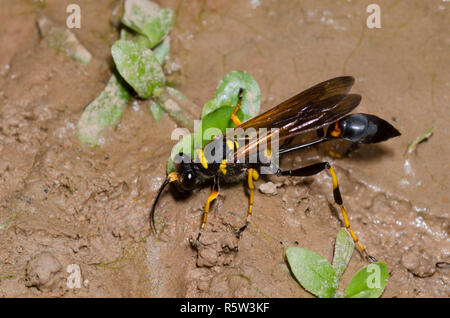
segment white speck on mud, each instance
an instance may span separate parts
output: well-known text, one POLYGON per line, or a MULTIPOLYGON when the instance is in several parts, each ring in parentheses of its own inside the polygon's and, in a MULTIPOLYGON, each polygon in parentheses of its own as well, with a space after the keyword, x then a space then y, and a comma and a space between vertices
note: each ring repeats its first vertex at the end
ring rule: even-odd
POLYGON ((259 0, 251 0, 250 3, 253 9, 255 9, 261 5, 261 1, 259 0))

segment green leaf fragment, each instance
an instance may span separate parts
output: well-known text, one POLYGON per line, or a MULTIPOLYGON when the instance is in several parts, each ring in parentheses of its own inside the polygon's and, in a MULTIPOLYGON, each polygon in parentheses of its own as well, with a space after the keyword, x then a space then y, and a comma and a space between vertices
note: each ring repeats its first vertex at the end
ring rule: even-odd
POLYGON ((388 280, 389 275, 387 267, 383 262, 376 262, 371 264, 370 264, 359 271, 352 279, 345 289, 345 297, 350 298, 378 298, 383 292, 388 280))
POLYGON ((217 109, 224 106, 234 107, 237 105, 239 98, 239 91, 241 87, 244 90, 242 103, 240 108, 243 113, 243 121, 246 121, 259 113, 260 107, 260 89, 254 78, 247 72, 240 70, 235 70, 226 74, 219 83, 215 93, 215 97, 206 103, 202 112, 202 118, 217 109))
POLYGON ((434 132, 436 127, 434 126, 427 130, 422 134, 418 137, 410 144, 408 146, 404 153, 404 157, 405 156, 413 151, 418 144, 426 140, 431 137, 434 132))
MULTIPOLYGON (((216 136, 222 134, 226 132, 227 128, 231 128, 235 127, 235 125, 231 118, 231 116, 235 108, 233 107, 228 107, 224 106, 207 115, 203 117, 198 127, 196 127, 195 135, 196 147, 198 148, 202 148, 208 143, 216 136)), ((244 116, 241 110, 237 112, 238 119, 242 120, 244 116)))
POLYGON ((124 27, 120 29, 120 33, 119 38, 122 40, 134 40, 135 38, 135 34, 131 31, 125 27, 124 27))
POLYGON ((158 121, 161 119, 164 113, 164 111, 162 107, 157 103, 153 101, 152 101, 150 105, 150 109, 155 120, 158 121))
POLYGON ((348 232, 345 228, 341 228, 338 233, 335 245, 335 248, 333 260, 333 268, 336 274, 337 279, 340 279, 348 264, 350 260, 354 250, 354 243, 352 238, 348 232))
POLYGON ((61 52, 76 61, 86 65, 90 63, 92 57, 89 51, 80 43, 75 35, 70 30, 65 27, 57 25, 47 18, 43 17, 38 19, 38 25, 41 36, 46 40, 50 47, 54 48, 59 52, 61 52))
MULTIPOLYGON (((0 230, 2 230, 8 228, 14 221, 17 217, 17 212, 13 212, 7 219, 4 223, 0 224, 0 230)), ((1 278, 0 280, 1 282, 1 278)))
POLYGON ((197 107, 182 94, 182 93, 175 89, 167 87, 165 87, 162 91, 160 95, 155 98, 156 102, 160 105, 179 126, 186 128, 192 131, 194 128, 194 121, 190 113, 186 111, 197 107))
POLYGON ((165 81, 163 72, 161 66, 152 51, 144 46, 143 44, 127 40, 118 40, 112 45, 111 52, 117 68, 120 74, 130 86, 132 86, 141 98, 147 98, 151 96, 156 96, 160 94, 165 81))
POLYGON ((166 59, 169 53, 170 49, 170 37, 166 37, 163 42, 162 42, 156 47, 155 47, 153 51, 159 63, 162 65, 166 59))
POLYGON ((87 106, 80 118, 77 124, 77 135, 81 142, 93 146, 97 145, 100 133, 109 127, 114 126, 118 123, 122 116, 125 108, 129 102, 130 96, 124 84, 120 82, 115 74, 113 74, 107 84, 105 88, 98 97, 87 106))
MULTIPOLYGON (((177 100, 177 101, 182 102, 190 102, 190 101, 183 93, 176 89, 172 87, 166 87, 167 90, 169 94, 177 100)), ((194 106, 194 104, 191 105, 194 106)))
POLYGON ((135 39, 136 42, 141 44, 146 47, 150 49, 152 49, 152 47, 150 42, 146 36, 140 34, 136 34, 135 39))
POLYGON ((330 263, 319 254, 313 251, 304 248, 296 247, 288 247, 286 251, 287 259, 293 274, 299 283, 308 291, 320 298, 332 298, 338 286, 338 280, 330 263))
POLYGON ((170 8, 165 8, 161 9, 158 4, 148 0, 126 0, 125 5, 125 12, 122 21, 125 25, 139 33, 146 36, 149 41, 149 47, 152 48, 162 41, 164 38, 170 31, 174 22, 174 11, 170 8))

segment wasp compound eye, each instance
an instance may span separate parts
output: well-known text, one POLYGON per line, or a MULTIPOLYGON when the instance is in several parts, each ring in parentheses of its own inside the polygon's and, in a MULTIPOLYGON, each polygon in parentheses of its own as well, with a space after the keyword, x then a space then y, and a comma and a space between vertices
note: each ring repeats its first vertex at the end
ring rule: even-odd
POLYGON ((191 170, 192 171, 187 171, 182 175, 181 184, 182 189, 186 191, 192 190, 195 187, 196 183, 196 176, 195 172, 191 170))

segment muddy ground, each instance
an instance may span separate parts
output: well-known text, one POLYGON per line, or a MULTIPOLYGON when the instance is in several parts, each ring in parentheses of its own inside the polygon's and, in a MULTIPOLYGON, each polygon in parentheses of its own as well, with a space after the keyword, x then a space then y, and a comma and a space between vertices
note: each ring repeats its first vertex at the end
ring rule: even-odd
MULTIPOLYGON (((257 187, 269 180, 280 183, 276 196, 256 192, 253 221, 239 241, 233 233, 245 220, 248 199, 243 185, 223 186, 218 200, 214 205, 198 252, 190 247, 189 239, 197 235, 208 188, 195 190, 190 196, 181 197, 167 191, 162 197, 157 218, 158 227, 165 229, 158 237, 151 234, 148 219, 150 205, 165 175, 165 164, 173 144, 169 137, 176 124, 166 115, 159 123, 154 120, 145 101, 137 101, 127 109, 119 126, 104 133, 102 146, 92 150, 80 145, 74 134, 74 127, 85 106, 101 92, 111 73, 110 47, 118 37, 117 30, 110 22, 116 1, 1 0, 0 8, 0 297, 113 297, 313 297, 298 285, 290 273, 283 255, 285 247, 296 244, 314 250, 331 260, 335 235, 343 223, 333 203, 330 178, 326 173, 313 178, 284 181, 275 177, 257 181, 257 187), (82 9, 82 27, 74 33, 95 58, 87 68, 57 52, 40 39, 36 25, 37 18, 43 15, 59 23, 65 23, 67 4, 77 2, 82 9), (81 288, 68 288, 68 264, 80 265, 82 278, 81 288)), ((377 1, 381 8, 382 29, 368 29, 366 7, 373 1, 268 1, 174 1, 159 2, 176 10, 176 23, 172 32, 171 67, 179 65, 167 79, 200 107, 192 111, 200 116, 201 106, 211 98, 219 79, 230 70, 242 69, 252 74, 260 84, 263 111, 315 83, 346 73, 357 78, 353 91, 364 96, 358 111, 376 114, 395 124, 403 136, 375 146, 364 146, 345 159, 330 159, 320 146, 282 159, 284 169, 327 159, 335 165, 353 228, 372 254, 389 265, 390 279, 382 297, 450 297, 449 269, 435 267, 436 262, 450 261, 449 216, 450 64, 450 2, 438 0, 416 1, 399 0, 377 1), (414 139, 433 125, 437 128, 432 137, 405 157, 405 149, 414 139)), ((342 288, 366 262, 356 250, 342 280, 342 288)))

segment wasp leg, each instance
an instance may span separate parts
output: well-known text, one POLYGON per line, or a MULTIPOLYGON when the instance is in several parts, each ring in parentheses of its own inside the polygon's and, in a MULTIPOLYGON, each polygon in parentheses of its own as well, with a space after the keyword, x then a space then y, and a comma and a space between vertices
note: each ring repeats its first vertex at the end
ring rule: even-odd
POLYGON ((241 122, 237 115, 237 113, 239 110, 241 105, 242 99, 243 90, 244 89, 240 88, 239 93, 239 97, 237 105, 233 112, 231 116, 231 118, 237 127, 241 125, 241 122))
POLYGON ((315 175, 326 169, 328 170, 332 178, 333 188, 333 194, 335 203, 340 207, 341 212, 343 216, 344 222, 346 228, 350 234, 355 244, 357 244, 363 254, 370 259, 370 261, 374 262, 378 261, 373 256, 369 255, 365 247, 361 243, 352 229, 350 225, 346 210, 343 205, 343 201, 342 199, 336 174, 334 170, 328 162, 323 162, 293 170, 288 170, 284 171, 278 170, 277 175, 282 176, 302 176, 302 177, 315 175))
POLYGON ((339 159, 344 157, 348 157, 350 153, 359 148, 357 143, 352 143, 343 154, 334 152, 329 148, 327 143, 324 143, 323 145, 324 149, 330 157, 339 159))
MULTIPOLYGON (((323 147, 326 152, 330 157, 334 158, 338 158, 348 157, 349 154, 358 148, 358 144, 356 143, 352 143, 343 154, 338 153, 334 152, 329 148, 327 142, 323 143, 323 147)), ((323 138, 324 141, 326 141, 326 138, 324 138, 325 134, 324 130, 325 129, 321 128, 316 131, 319 138, 323 138)))
POLYGON ((329 148, 327 143, 324 143, 323 146, 324 149, 330 157, 339 159, 343 157, 343 155, 339 153, 337 153, 333 151, 329 148))
POLYGON ((196 248, 199 244, 199 241, 207 222, 207 217, 210 210, 210 206, 212 202, 212 201, 216 199, 219 193, 219 188, 218 179, 216 179, 215 178, 213 187, 211 192, 207 199, 207 201, 204 210, 201 227, 198 235, 196 240, 195 240, 194 245, 196 248))
POLYGON ((249 202, 248 212, 246 222, 244 226, 240 228, 237 234, 238 239, 241 235, 244 230, 248 227, 251 215, 252 215, 252 211, 254 199, 254 185, 253 181, 255 181, 259 179, 259 173, 254 169, 248 169, 248 186, 250 191, 249 202))

